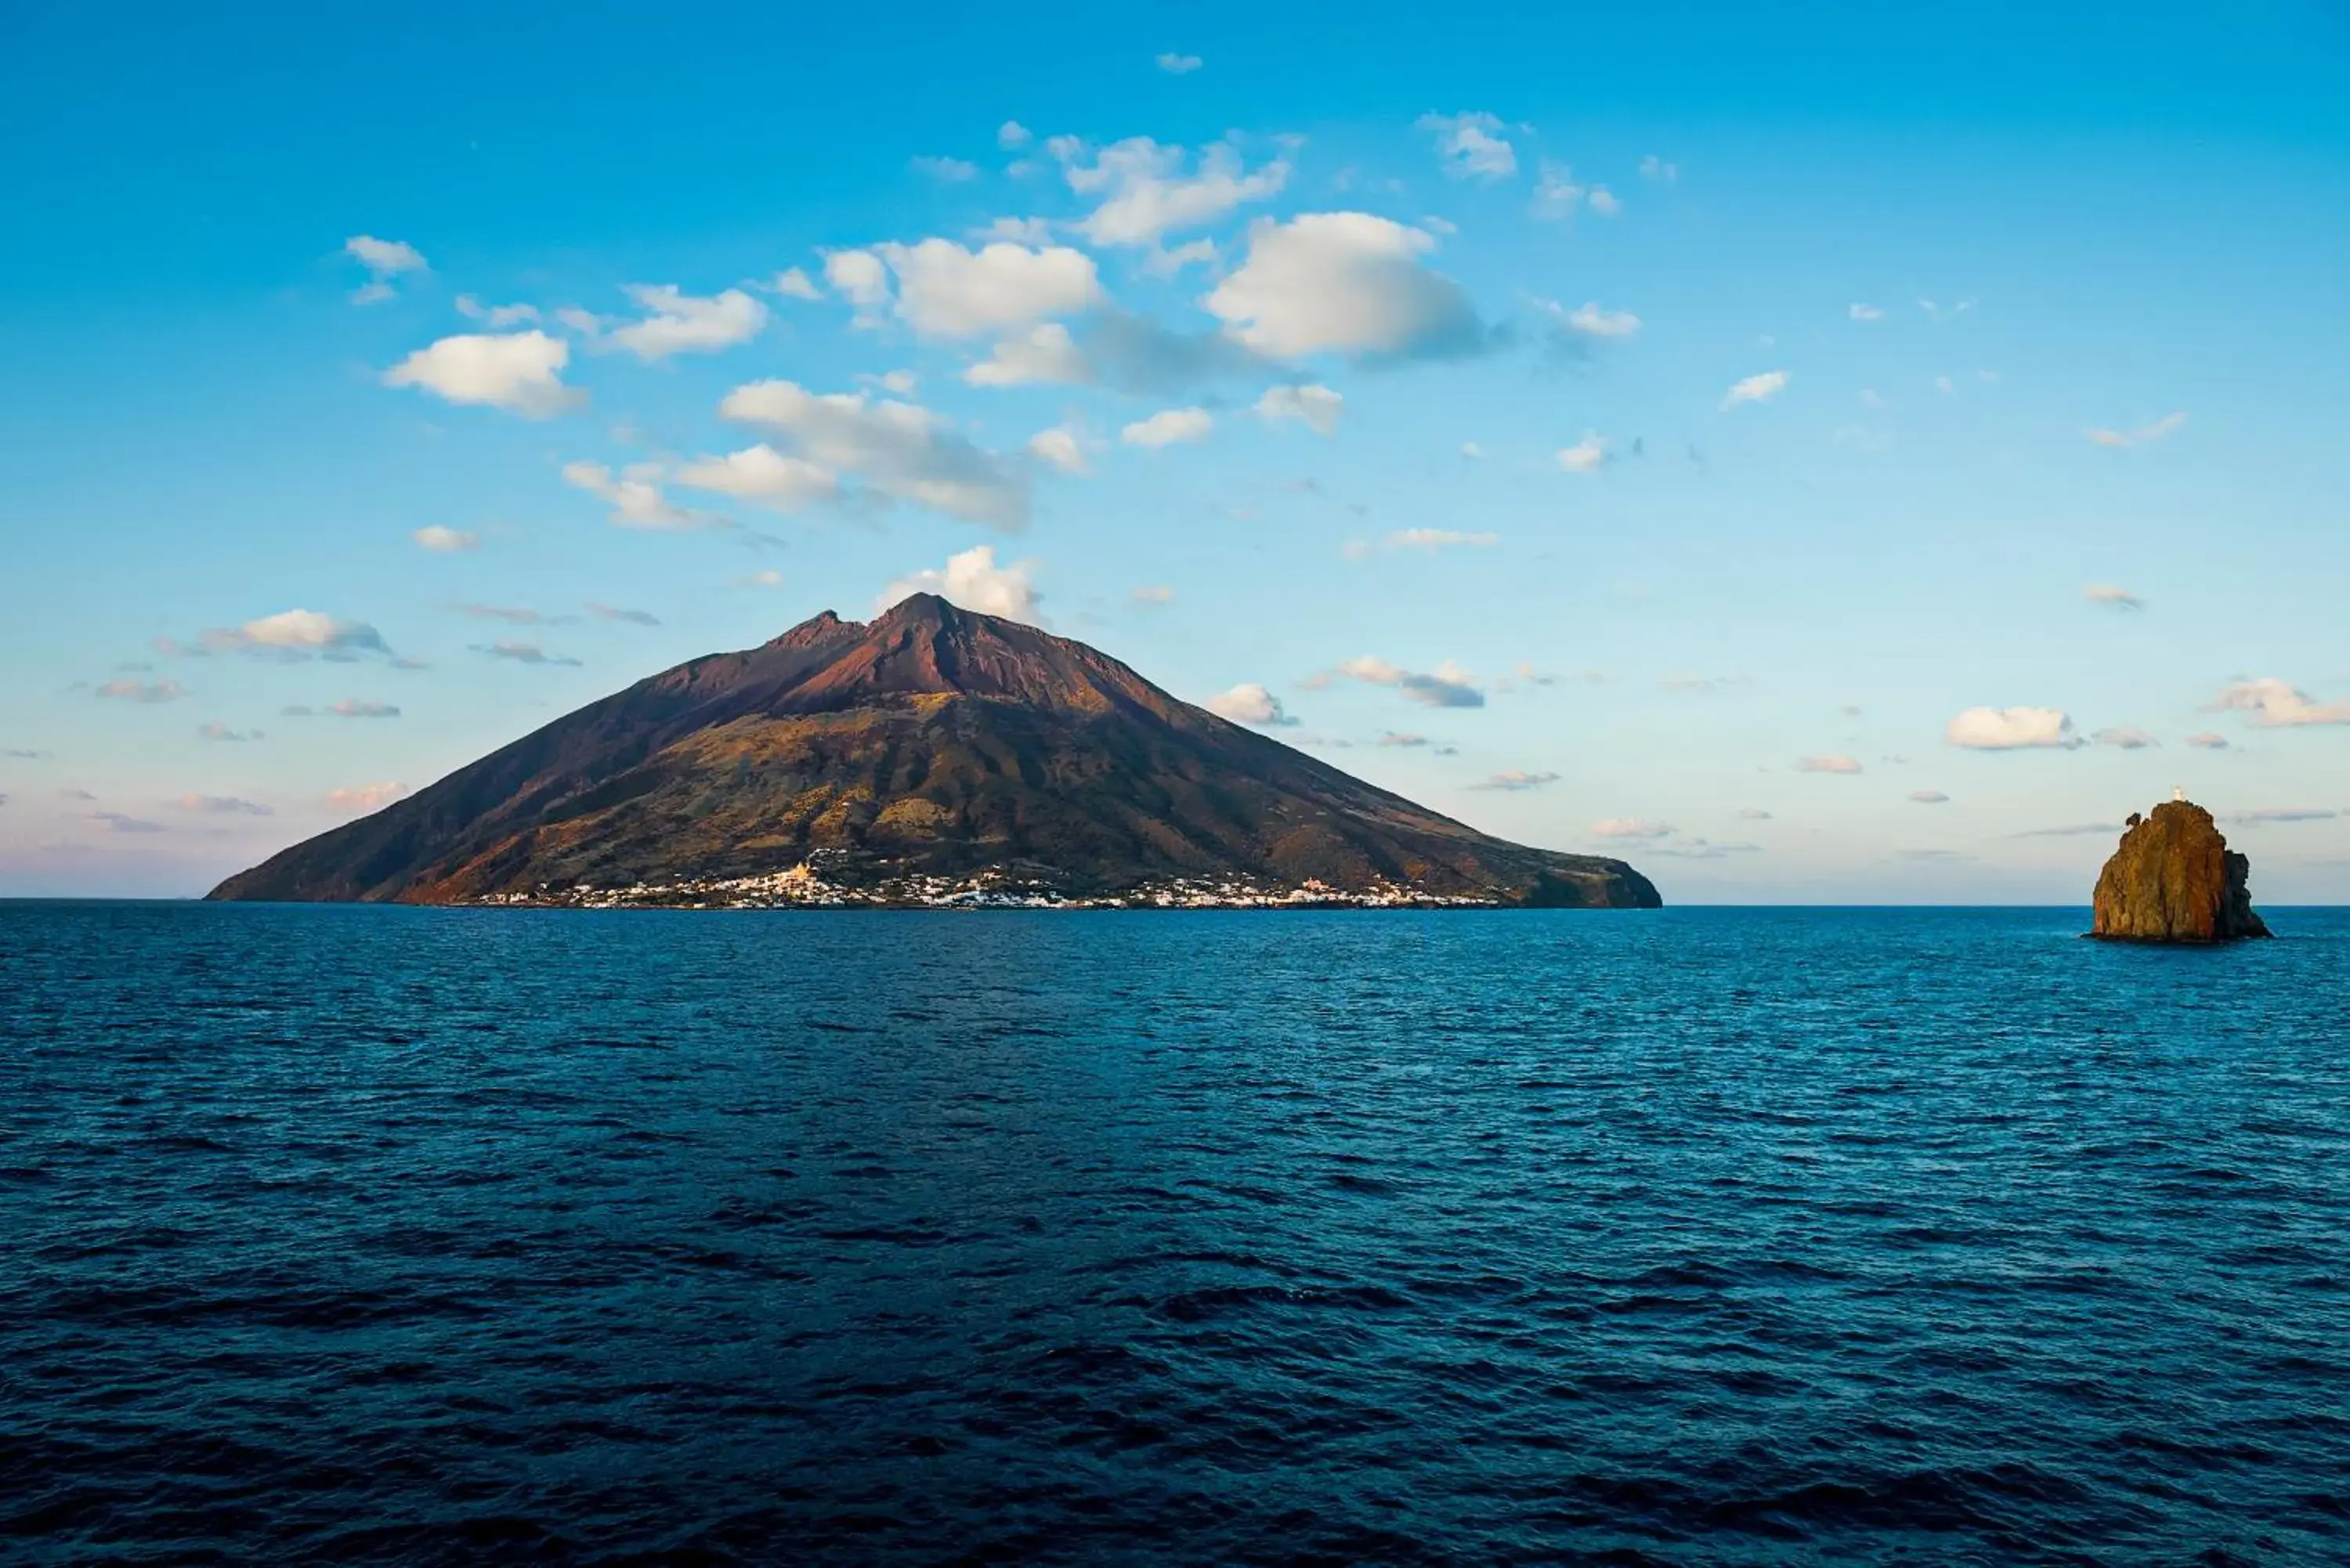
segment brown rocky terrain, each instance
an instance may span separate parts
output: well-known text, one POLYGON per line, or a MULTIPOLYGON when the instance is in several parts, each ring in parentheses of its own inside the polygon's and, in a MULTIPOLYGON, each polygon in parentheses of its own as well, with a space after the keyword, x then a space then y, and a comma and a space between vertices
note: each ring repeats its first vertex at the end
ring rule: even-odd
POLYGON ((516 898, 539 891, 769 876, 820 857, 829 883, 877 885, 891 877, 986 876, 1075 897, 1102 897, 1173 878, 1234 877, 1281 887, 1406 892, 1523 906, 1655 907, 1655 888, 1624 862, 1529 848, 1490 837, 1173 697, 1087 645, 917 594, 867 626, 822 614, 757 649, 694 659, 572 713, 377 813, 294 846, 220 885, 213 899, 469 902, 516 898))
POLYGON ((2094 894, 2093 936, 2110 940, 2205 944, 2272 935, 2250 903, 2247 857, 2230 851, 2208 810, 2179 799, 2158 805, 2142 820, 2136 816, 2101 873, 2094 894))

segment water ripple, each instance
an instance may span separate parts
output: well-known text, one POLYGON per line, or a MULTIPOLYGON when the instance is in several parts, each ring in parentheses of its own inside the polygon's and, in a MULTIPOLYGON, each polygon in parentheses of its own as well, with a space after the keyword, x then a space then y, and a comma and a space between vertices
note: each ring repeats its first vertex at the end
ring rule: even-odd
POLYGON ((2283 910, 2279 941, 2200 954, 2090 945, 2072 911, 1665 911, 1656 915, 703 916, 0 903, 0 1559, 62 1562, 1559 1563, 2338 1562, 2350 1559, 2350 915, 2283 910))

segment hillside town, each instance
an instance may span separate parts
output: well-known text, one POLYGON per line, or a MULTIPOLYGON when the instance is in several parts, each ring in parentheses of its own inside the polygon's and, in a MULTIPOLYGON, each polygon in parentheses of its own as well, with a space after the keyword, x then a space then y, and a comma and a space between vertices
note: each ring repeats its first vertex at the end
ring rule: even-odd
POLYGON ((1498 898, 1440 895, 1387 882, 1361 891, 1336 888, 1314 878, 1288 887, 1232 875, 1172 877, 1143 884, 1112 895, 1076 898, 993 868, 967 877, 911 873, 851 884, 826 879, 816 857, 786 869, 751 877, 604 885, 585 882, 491 895, 469 901, 482 906, 604 909, 764 909, 802 908, 940 909, 1419 909, 1499 907, 1498 898))

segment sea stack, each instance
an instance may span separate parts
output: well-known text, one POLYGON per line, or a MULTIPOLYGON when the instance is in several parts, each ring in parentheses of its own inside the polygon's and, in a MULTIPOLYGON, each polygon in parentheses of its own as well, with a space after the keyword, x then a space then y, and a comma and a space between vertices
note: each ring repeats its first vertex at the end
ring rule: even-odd
POLYGON ((2156 943, 2210 944, 2272 935, 2249 901, 2247 857, 2229 850, 2209 811, 2182 798, 2158 805, 2143 820, 2134 815, 2118 847, 2103 868, 2095 891, 2092 937, 2156 943))

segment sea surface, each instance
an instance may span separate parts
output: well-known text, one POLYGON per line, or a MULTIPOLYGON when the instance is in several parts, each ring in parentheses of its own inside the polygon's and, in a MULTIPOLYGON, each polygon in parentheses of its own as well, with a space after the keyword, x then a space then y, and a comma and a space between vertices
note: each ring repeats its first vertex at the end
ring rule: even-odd
POLYGON ((2201 952, 2085 942, 2085 910, 1669 910, 1649 913, 690 913, 0 903, 0 1560, 12 1563, 2272 1563, 2350 1562, 2350 911, 2271 909, 2280 940, 2201 952))

